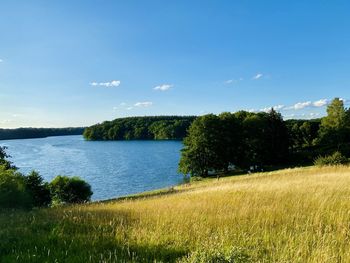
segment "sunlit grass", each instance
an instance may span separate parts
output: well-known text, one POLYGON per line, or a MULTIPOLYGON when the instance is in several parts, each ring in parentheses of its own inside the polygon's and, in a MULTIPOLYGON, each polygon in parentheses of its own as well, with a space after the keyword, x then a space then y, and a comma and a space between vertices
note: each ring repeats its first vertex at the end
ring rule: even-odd
POLYGON ((313 168, 288 169, 275 172, 208 180, 190 185, 176 187, 168 194, 160 192, 152 193, 136 198, 85 205, 25 212, 16 212, 2 211, 0 217, 0 262, 82 262, 174 262, 178 261, 195 262, 203 262, 220 258, 224 262, 350 262, 350 167, 335 167, 313 168))

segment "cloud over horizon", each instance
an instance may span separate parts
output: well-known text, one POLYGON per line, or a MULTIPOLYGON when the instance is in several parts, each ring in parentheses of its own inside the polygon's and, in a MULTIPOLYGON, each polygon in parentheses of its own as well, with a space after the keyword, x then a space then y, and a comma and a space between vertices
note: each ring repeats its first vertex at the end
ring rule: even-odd
POLYGON ((159 85, 153 88, 155 90, 162 91, 166 91, 174 87, 174 85, 172 84, 162 84, 160 85, 159 85))
POLYGON ((133 105, 136 107, 149 107, 153 105, 153 102, 147 101, 143 102, 138 102, 133 105))
MULTIPOLYGON (((329 104, 331 100, 327 99, 321 99, 313 102, 311 101, 298 102, 293 105, 289 106, 286 106, 282 104, 271 107, 268 107, 260 109, 259 111, 263 112, 267 112, 271 110, 273 108, 277 111, 288 111, 292 110, 297 111, 302 110, 308 108, 321 108, 326 106, 329 105, 329 104)), ((345 104, 346 100, 345 99, 341 99, 345 104)), ((254 110, 252 110, 255 112, 258 112, 254 110)), ((290 116, 291 114, 287 115, 290 116)))
POLYGON ((109 82, 91 82, 90 85, 93 86, 111 87, 118 87, 121 83, 121 81, 119 80, 113 80, 109 82))
POLYGON ((299 110, 310 107, 315 107, 317 108, 327 106, 329 104, 330 100, 326 99, 321 99, 313 102, 312 101, 300 102, 297 103, 292 106, 290 106, 283 109, 287 110, 299 110))

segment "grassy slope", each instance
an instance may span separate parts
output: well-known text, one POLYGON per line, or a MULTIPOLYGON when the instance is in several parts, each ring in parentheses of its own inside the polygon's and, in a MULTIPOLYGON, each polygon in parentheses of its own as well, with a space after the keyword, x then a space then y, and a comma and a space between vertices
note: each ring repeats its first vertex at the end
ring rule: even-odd
POLYGON ((19 212, 1 212, 0 217, 0 262, 11 262, 17 259, 21 262, 54 262, 54 258, 61 262, 122 262, 126 261, 149 262, 174 262, 190 254, 188 261, 197 258, 202 258, 204 262, 215 255, 256 262, 350 262, 350 167, 331 167, 329 168, 307 168, 284 170, 275 172, 227 178, 196 183, 189 186, 176 187, 174 192, 170 194, 142 197, 131 200, 123 200, 87 205, 34 211, 29 213, 19 212))

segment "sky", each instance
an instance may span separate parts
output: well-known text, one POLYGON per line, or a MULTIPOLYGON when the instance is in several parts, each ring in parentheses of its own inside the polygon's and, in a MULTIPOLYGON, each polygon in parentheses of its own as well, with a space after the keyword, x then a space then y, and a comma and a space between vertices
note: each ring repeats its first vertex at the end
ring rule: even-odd
POLYGON ((311 1, 210 0, 144 1, 138 0, 118 1, 64 0, 40 1, 0 0, 0 128, 86 126, 120 117, 154 115, 202 115, 207 113, 234 112, 239 110, 264 111, 274 106, 285 118, 315 118, 324 116, 328 102, 335 97, 341 97, 348 105, 350 81, 350 1, 309 0, 311 1))

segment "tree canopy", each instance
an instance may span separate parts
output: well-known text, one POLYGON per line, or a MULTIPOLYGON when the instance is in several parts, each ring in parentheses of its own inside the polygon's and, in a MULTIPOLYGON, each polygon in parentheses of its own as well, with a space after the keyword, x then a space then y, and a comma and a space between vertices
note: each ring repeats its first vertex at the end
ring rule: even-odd
POLYGON ((158 140, 173 139, 177 140, 182 139, 186 136, 188 128, 196 117, 192 116, 146 116, 144 117, 137 117, 119 118, 112 121, 106 121, 100 124, 94 125, 85 129, 84 134, 84 138, 88 140, 158 140))
POLYGON ((188 134, 184 141, 179 167, 179 171, 185 174, 190 174, 194 176, 208 176, 209 172, 227 172, 229 167, 233 166, 247 169, 251 167, 260 168, 268 166, 291 165, 312 164, 317 157, 331 155, 337 151, 346 157, 350 157, 350 110, 345 108, 342 99, 335 98, 327 107, 327 116, 321 119, 307 120, 290 120, 284 121, 281 114, 272 109, 268 113, 262 112, 256 113, 241 111, 234 113, 225 112, 217 116, 212 114, 199 117, 190 126, 188 134))

